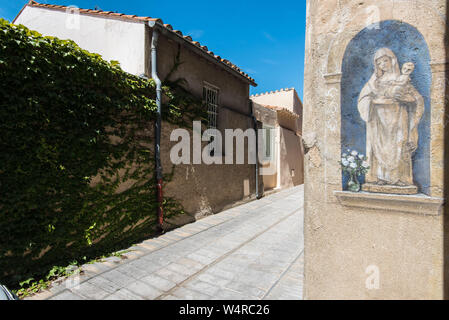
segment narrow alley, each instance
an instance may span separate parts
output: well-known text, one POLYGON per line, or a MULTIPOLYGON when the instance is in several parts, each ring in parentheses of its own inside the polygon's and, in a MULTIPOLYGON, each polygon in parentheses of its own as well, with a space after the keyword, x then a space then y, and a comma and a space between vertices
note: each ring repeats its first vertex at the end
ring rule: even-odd
POLYGON ((133 299, 184 299, 194 300, 201 299, 238 300, 245 299, 288 299, 293 300, 302 299, 303 273, 303 185, 288 189, 205 218, 167 233, 160 237, 148 240, 131 248, 121 257, 110 257, 101 262, 83 265, 80 274, 73 276, 45 291, 30 298, 56 300, 65 299, 133 299))

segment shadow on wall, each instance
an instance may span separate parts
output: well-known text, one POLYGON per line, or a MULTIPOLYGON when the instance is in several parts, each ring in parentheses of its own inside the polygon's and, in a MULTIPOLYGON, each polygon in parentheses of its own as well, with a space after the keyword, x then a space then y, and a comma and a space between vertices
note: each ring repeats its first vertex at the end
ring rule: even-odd
MULTIPOLYGON (((171 150, 180 141, 170 141, 170 136, 173 131, 178 128, 177 126, 164 122, 162 132, 162 141, 166 141, 161 146, 161 155, 164 172, 170 172, 170 168, 175 168, 170 182, 164 185, 164 195, 174 198, 182 205, 186 215, 177 217, 171 221, 175 225, 182 225, 196 220, 206 216, 214 214, 233 206, 241 201, 245 201, 255 196, 255 166, 250 164, 233 165, 219 164, 206 164, 202 162, 201 164, 173 164, 170 158, 171 150)), ((190 141, 189 162, 193 161, 193 141, 190 141)), ((201 150, 207 150, 207 146, 208 142, 203 141, 201 144, 201 150)), ((247 163, 247 143, 245 140, 245 163, 247 163)), ((192 129, 187 129, 189 136, 193 138, 193 133, 192 129)), ((235 162, 236 148, 235 143, 232 151, 233 153, 235 162)), ((223 149, 223 157, 227 151, 223 149)))
POLYGON ((281 185, 284 187, 291 187, 299 185, 304 183, 304 154, 303 150, 302 141, 300 137, 293 133, 288 130, 282 130, 281 151, 281 162, 282 166, 281 171, 281 185), (294 173, 291 171, 294 170, 294 173))
MULTIPOLYGON (((445 75, 445 102, 444 137, 445 141, 444 146, 444 195, 445 203, 443 212, 444 226, 444 264, 443 262, 444 270, 444 299, 449 300, 449 204, 447 200, 449 197, 449 143, 448 144, 449 138, 449 71, 446 63, 445 75)), ((446 22, 445 39, 445 48, 446 52, 445 61, 447 63, 449 60, 449 26, 446 22)), ((446 2, 446 20, 449 16, 449 1, 446 2)))

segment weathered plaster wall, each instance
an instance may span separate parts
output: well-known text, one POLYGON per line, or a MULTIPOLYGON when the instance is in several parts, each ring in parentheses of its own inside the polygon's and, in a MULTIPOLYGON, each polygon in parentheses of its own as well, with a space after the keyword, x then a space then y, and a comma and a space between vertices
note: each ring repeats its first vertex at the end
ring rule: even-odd
POLYGON ((277 112, 274 110, 264 107, 264 106, 254 102, 253 104, 254 108, 254 116, 255 116, 257 120, 265 124, 273 127, 277 125, 277 112))
POLYGON ((298 124, 299 118, 294 116, 293 117, 291 113, 286 112, 282 110, 277 112, 277 120, 280 126, 284 128, 288 129, 299 135, 300 135, 300 129, 299 131, 298 124))
MULTIPOLYGON (((443 213, 435 210, 434 215, 426 215, 390 211, 386 200, 384 209, 376 209, 354 208, 342 205, 334 192, 342 191, 341 172, 339 162, 342 145, 342 96, 344 82, 342 78, 344 55, 351 40, 364 29, 376 22, 394 20, 405 22, 418 30, 428 47, 430 60, 427 65, 423 61, 423 69, 431 70, 432 78, 428 100, 430 110, 428 128, 430 136, 428 161, 430 165, 428 194, 433 197, 443 197, 444 144, 445 72, 445 56, 446 0, 420 1, 404 0, 386 1, 324 0, 320 1, 308 1, 307 18, 304 105, 304 139, 307 152, 305 159, 305 299, 441 299, 444 295, 444 278, 443 213), (367 285, 373 274, 372 267, 379 269, 379 287, 367 285)), ((390 43, 384 42, 386 38, 372 39, 368 37, 366 47, 397 46, 397 39, 392 38, 390 43)), ((350 99, 357 98, 359 92, 354 91, 350 99)), ((363 61, 365 57, 358 56, 359 61, 363 61)))
MULTIPOLYGON (((170 80, 175 80, 181 78, 186 81, 188 90, 201 99, 205 82, 219 88, 217 126, 225 139, 225 129, 240 129, 245 130, 253 127, 249 102, 249 85, 243 81, 195 54, 182 45, 180 46, 172 40, 161 35, 158 42, 158 75, 163 81, 173 66, 174 61, 179 49, 181 65, 172 75, 170 80)), ((243 164, 226 165, 206 164, 194 165, 176 165, 173 181, 165 186, 164 193, 180 200, 187 212, 196 218, 209 214, 216 213, 238 201, 246 199, 255 194, 255 165, 243 164)), ((164 123, 162 140, 164 143, 161 148, 164 170, 170 170, 172 166, 169 156, 170 149, 177 142, 169 142, 170 133, 174 127, 164 123)), ((152 30, 148 29, 147 48, 150 47, 152 30)), ((223 142, 223 162, 227 151, 223 142)), ((149 64, 146 72, 151 73, 149 64)), ((247 154, 247 144, 245 150, 245 158, 247 154)), ((234 157, 237 150, 234 145, 234 157)), ((208 145, 204 141, 203 146, 208 145)))
MULTIPOLYGON (((218 212, 234 204, 239 201, 247 200, 255 195, 255 166, 246 164, 238 165, 232 165, 180 164, 173 167, 170 158, 170 149, 178 142, 170 142, 170 137, 171 131, 177 127, 163 122, 163 127, 161 152, 162 162, 164 172, 169 172, 173 169, 175 173, 172 180, 164 185, 164 194, 179 200, 188 214, 188 216, 177 219, 177 223, 181 223, 185 222, 218 212)), ((246 125, 247 120, 242 117, 235 117, 234 121, 242 127, 246 125)), ((202 147, 206 147, 207 143, 203 142, 202 147)), ((189 130, 192 138, 192 130, 189 130)))
MULTIPOLYGON (((219 88, 219 105, 223 107, 227 107, 247 115, 251 113, 249 102, 249 85, 228 72, 210 62, 189 50, 184 45, 178 46, 174 41, 161 35, 158 42, 158 71, 159 77, 163 80, 171 70, 179 47, 180 51, 180 59, 183 63, 179 67, 177 71, 172 75, 171 80, 182 78, 186 80, 190 91, 199 97, 202 97, 203 84, 206 82, 219 88)), ((147 42, 147 47, 150 48, 151 42, 151 30, 149 30, 149 36, 147 42)), ((147 73, 151 75, 151 64, 147 65, 147 73)), ((225 113, 221 118, 220 121, 228 116, 225 113)), ((152 61, 149 58, 148 62, 152 61)), ((232 126, 227 128, 233 128, 232 126)))
POLYGON ((303 169, 304 155, 301 137, 291 130, 280 127, 280 156, 281 166, 280 179, 281 187, 286 188, 299 185, 304 183, 303 169))
POLYGON ((95 53, 102 55, 102 58, 108 61, 113 60, 119 61, 123 70, 133 74, 140 75, 145 73, 145 24, 113 19, 107 19, 86 15, 79 15, 79 29, 74 26, 78 25, 73 22, 73 15, 57 10, 45 9, 27 6, 23 11, 15 22, 15 24, 21 24, 44 35, 57 37, 61 39, 70 39, 74 41, 82 48, 95 53))

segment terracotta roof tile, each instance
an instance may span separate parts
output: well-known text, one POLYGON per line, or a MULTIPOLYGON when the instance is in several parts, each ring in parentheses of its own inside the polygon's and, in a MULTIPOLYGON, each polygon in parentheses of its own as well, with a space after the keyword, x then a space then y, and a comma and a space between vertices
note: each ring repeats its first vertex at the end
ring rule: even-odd
MULTIPOLYGON (((246 78, 248 80, 254 85, 256 84, 253 78, 249 77, 249 75, 241 71, 238 67, 227 60, 223 59, 219 56, 208 50, 207 46, 202 46, 199 42, 193 41, 191 37, 187 35, 183 35, 181 31, 177 30, 173 30, 173 27, 169 24, 163 24, 163 21, 161 19, 148 17, 144 17, 133 15, 127 15, 122 13, 118 13, 110 11, 106 11, 86 9, 79 9, 79 13, 87 13, 96 15, 101 16, 107 18, 117 18, 139 22, 152 21, 156 21, 163 25, 166 29, 182 37, 187 41, 200 48, 206 53, 213 57, 246 78)), ((31 1, 26 5, 36 7, 56 9, 65 10, 69 7, 60 5, 42 4, 35 1, 31 1)))
POLYGON ((282 109, 282 108, 278 106, 266 105, 262 105, 265 107, 270 109, 275 110, 277 111, 282 109))
POLYGON ((149 17, 135 17, 135 19, 143 21, 147 21, 151 18, 149 17))
POLYGON ((256 97, 266 95, 274 94, 280 92, 285 92, 290 91, 295 89, 293 88, 286 88, 284 89, 277 90, 273 91, 270 91, 262 93, 254 94, 256 95, 251 95, 252 97, 256 97))

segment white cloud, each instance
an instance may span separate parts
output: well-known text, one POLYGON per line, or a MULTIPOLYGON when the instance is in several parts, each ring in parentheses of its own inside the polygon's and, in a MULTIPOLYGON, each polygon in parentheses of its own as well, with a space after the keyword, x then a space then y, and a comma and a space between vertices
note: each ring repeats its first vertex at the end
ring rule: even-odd
POLYGON ((276 42, 276 39, 270 34, 266 32, 263 32, 264 37, 270 41, 272 42, 276 42))
POLYGON ((278 61, 270 59, 262 58, 264 59, 259 60, 263 63, 273 65, 278 65, 279 63, 278 61))
POLYGON ((245 68, 244 71, 249 74, 257 74, 257 71, 253 69, 247 68, 245 68))
POLYGON ((186 33, 188 34, 188 35, 192 37, 193 40, 198 39, 202 37, 204 33, 204 30, 192 30, 186 33))

